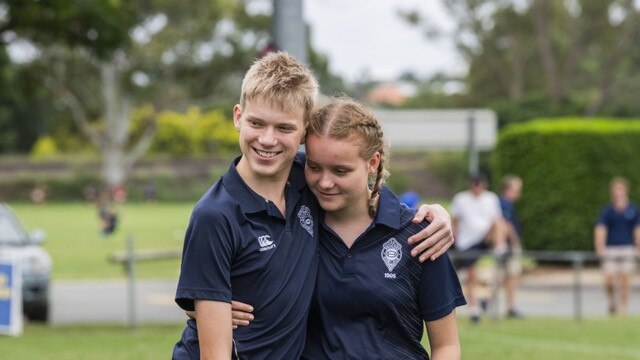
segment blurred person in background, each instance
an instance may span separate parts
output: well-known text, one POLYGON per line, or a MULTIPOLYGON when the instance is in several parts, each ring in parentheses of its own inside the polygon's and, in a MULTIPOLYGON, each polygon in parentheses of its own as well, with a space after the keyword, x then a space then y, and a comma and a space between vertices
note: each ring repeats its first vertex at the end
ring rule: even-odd
POLYGON ((599 215, 594 231, 594 245, 596 253, 601 259, 601 265, 604 276, 604 283, 609 305, 608 309, 609 315, 626 314, 629 300, 631 278, 635 268, 635 258, 640 248, 640 214, 636 205, 630 202, 628 193, 629 189, 629 182, 623 178, 617 177, 611 180, 610 187, 611 203, 604 206, 599 215))
POLYGON ((478 279, 476 264, 482 252, 491 250, 498 256, 504 255, 506 251, 506 225, 503 218, 499 198, 495 193, 487 190, 488 180, 482 175, 475 175, 470 178, 470 188, 455 195, 452 201, 451 212, 453 224, 455 247, 459 252, 458 269, 466 270, 465 295, 469 303, 471 315, 470 320, 476 324, 480 319, 481 308, 475 292, 478 279))
POLYGON ((506 294, 507 310, 507 317, 514 318, 520 318, 522 315, 515 305, 516 301, 516 294, 519 278, 522 272, 521 256, 523 248, 521 238, 521 228, 519 220, 515 210, 515 202, 520 198, 523 184, 519 177, 512 175, 507 175, 502 180, 502 188, 500 200, 502 215, 505 221, 505 228, 508 251, 505 266, 505 281, 504 285, 506 294))

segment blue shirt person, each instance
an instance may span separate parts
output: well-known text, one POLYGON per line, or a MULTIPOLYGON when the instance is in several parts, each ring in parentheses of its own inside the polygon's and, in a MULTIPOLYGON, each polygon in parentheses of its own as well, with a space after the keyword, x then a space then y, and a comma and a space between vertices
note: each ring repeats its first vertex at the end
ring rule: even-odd
POLYGON ((429 359, 427 352, 421 345, 423 334, 423 321, 434 321, 448 315, 458 306, 466 304, 455 270, 448 256, 444 255, 435 260, 421 264, 409 255, 410 247, 406 241, 407 237, 422 229, 427 223, 412 224, 414 212, 403 205, 393 191, 383 187, 381 191, 377 214, 373 222, 357 239, 351 248, 347 247, 336 233, 324 224, 320 230, 320 262, 316 286, 316 292, 309 319, 309 330, 303 359, 429 359))
POLYGON ((629 183, 625 178, 614 178, 610 184, 611 202, 602 208, 594 229, 594 245, 596 252, 601 259, 601 265, 604 275, 604 283, 608 301, 608 311, 610 315, 623 315, 627 312, 630 289, 631 277, 635 270, 636 264, 635 258, 640 251, 640 214, 636 205, 630 202, 628 193, 629 183))
POLYGON ((305 172, 307 182, 324 212, 320 234, 320 263, 304 359, 429 359, 427 352, 420 343, 423 333, 423 320, 426 324, 432 355, 436 358, 456 360, 460 358, 460 346, 456 330, 455 307, 466 304, 455 271, 447 255, 422 265, 409 256, 412 250, 406 239, 423 229, 426 224, 416 225, 411 223, 412 213, 405 205, 401 205, 399 198, 383 185, 386 175, 386 147, 382 127, 369 108, 350 99, 337 99, 315 112, 311 118, 306 139, 307 157, 305 172))
POLYGON ((607 230, 606 243, 606 247, 619 246, 634 246, 634 232, 636 227, 640 226, 640 213, 637 206, 633 203, 629 203, 619 209, 615 209, 612 204, 605 205, 601 210, 597 220, 596 224, 605 226, 607 230))
MULTIPOLYGON (((194 310, 194 299, 208 299, 231 303, 232 291, 234 299, 253 305, 256 319, 249 327, 242 327, 234 331, 233 338, 242 359, 285 359, 291 354, 301 353, 306 331, 306 320, 311 300, 317 265, 318 207, 316 199, 306 186, 302 162, 295 161, 288 179, 285 191, 287 207, 286 218, 271 201, 266 201, 247 186, 236 170, 237 159, 226 174, 208 190, 194 208, 186 235, 183 257, 183 263, 176 294, 176 302, 185 310, 194 310), (208 267, 206 273, 200 270, 208 267)), ((188 354, 199 350, 197 346, 181 345, 175 348, 174 358, 198 358, 198 354, 188 354)), ((187 331, 183 333, 182 344, 197 343, 196 321, 190 318, 187 331)))

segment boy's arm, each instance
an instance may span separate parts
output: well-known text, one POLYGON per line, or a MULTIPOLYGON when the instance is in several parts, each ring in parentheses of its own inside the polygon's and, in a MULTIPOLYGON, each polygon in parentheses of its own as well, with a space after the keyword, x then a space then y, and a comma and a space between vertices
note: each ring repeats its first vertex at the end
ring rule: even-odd
POLYGON ((408 239, 408 244, 416 244, 412 252, 412 256, 420 256, 418 261, 423 262, 429 259, 434 260, 446 252, 453 245, 453 234, 450 215, 441 205, 437 204, 429 205, 423 203, 418 210, 413 220, 414 223, 419 223, 425 220, 431 222, 428 226, 408 239))
POLYGON ((522 250, 522 243, 519 235, 514 224, 510 221, 506 219, 505 220, 507 227, 508 234, 507 235, 512 247, 515 249, 522 250))
POLYGON ((225 302, 202 300, 195 300, 195 311, 197 319, 198 337, 200 352, 200 358, 204 360, 226 360, 230 359, 232 353, 231 304, 225 302))
POLYGON ((594 229, 594 247, 596 252, 598 256, 603 256, 605 252, 606 245, 607 229, 605 225, 601 224, 597 224, 594 229))

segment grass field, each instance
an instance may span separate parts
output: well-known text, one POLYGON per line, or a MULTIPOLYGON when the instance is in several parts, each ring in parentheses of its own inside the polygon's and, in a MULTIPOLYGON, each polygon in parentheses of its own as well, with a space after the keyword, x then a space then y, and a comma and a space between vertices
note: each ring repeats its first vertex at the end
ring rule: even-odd
MULTIPOLYGON (((99 233, 97 211, 94 205, 81 203, 61 204, 48 203, 37 206, 30 204, 11 204, 25 225, 32 230, 37 228, 46 231, 47 237, 44 246, 53 257, 54 279, 94 279, 123 277, 123 267, 109 262, 107 258, 112 252, 124 250, 126 246, 126 236, 130 234, 135 240, 136 248, 163 248, 181 249, 183 238, 193 203, 172 203, 168 204, 158 203, 129 203, 117 209, 120 221, 114 235, 104 239, 99 233)), ((135 270, 139 278, 176 278, 178 273, 179 260, 163 260, 161 261, 140 263, 135 270)))
MULTIPOLYGON (((466 319, 459 321, 459 329, 464 359, 483 360, 529 360, 538 359, 547 360, 618 359, 640 359, 640 347, 637 342, 640 337, 639 318, 625 319, 590 319, 579 323, 572 320, 552 319, 530 319, 514 321, 488 321, 472 327, 466 319)), ((102 359, 167 359, 182 330, 183 324, 143 326, 134 331, 116 325, 47 327, 39 325, 28 325, 23 336, 19 338, 0 337, 0 358, 29 360, 102 359)))

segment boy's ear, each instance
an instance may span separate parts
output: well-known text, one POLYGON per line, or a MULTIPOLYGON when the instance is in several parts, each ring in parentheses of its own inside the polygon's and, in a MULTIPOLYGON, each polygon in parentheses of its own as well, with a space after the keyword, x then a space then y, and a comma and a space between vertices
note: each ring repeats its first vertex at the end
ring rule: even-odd
POLYGON ((242 114, 242 109, 240 105, 238 104, 236 104, 233 108, 233 119, 236 130, 240 131, 241 126, 240 125, 240 121, 242 114))
POLYGON ((307 134, 306 129, 305 131, 302 138, 301 137, 300 145, 303 145, 305 143, 307 134))

